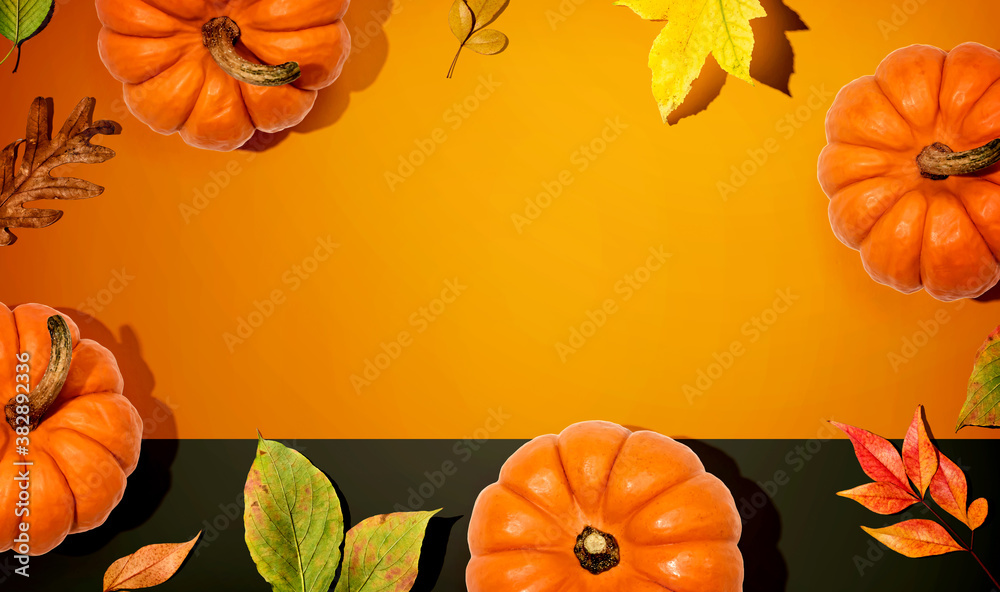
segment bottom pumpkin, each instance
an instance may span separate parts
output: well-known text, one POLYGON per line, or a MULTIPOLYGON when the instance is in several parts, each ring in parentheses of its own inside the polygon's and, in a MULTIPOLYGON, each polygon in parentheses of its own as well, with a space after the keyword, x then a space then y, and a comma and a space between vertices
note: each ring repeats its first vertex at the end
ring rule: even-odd
POLYGON ((561 434, 541 436, 524 445, 505 462, 498 481, 479 494, 471 519, 469 541, 472 557, 465 576, 469 592, 741 592, 744 572, 743 561, 738 545, 743 526, 731 492, 718 478, 706 472, 698 456, 686 446, 654 431, 632 431, 610 422, 594 421, 570 425, 561 434))

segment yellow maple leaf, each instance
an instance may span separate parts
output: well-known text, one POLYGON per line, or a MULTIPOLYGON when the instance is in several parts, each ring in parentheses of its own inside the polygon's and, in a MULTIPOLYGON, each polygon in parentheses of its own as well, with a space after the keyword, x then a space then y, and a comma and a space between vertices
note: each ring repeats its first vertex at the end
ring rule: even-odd
POLYGON ((627 6, 645 20, 666 20, 666 24, 654 43, 649 56, 649 66, 653 73, 652 89, 659 106, 663 122, 684 101, 710 52, 725 71, 751 84, 749 68, 755 41, 749 20, 767 16, 759 0, 616 0, 614 5, 627 6))

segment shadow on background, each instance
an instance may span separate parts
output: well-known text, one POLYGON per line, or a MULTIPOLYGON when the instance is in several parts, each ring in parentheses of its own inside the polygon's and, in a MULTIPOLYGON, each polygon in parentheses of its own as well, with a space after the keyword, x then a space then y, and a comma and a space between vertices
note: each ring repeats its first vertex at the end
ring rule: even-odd
POLYGON ((973 300, 986 303, 995 301, 1000 299, 1000 283, 991 288, 983 294, 973 299, 973 300))
POLYGON ((176 420, 169 402, 160 400, 154 397, 155 379, 151 370, 142 357, 142 349, 138 337, 133 329, 127 325, 121 326, 120 337, 94 317, 73 308, 57 308, 61 312, 71 317, 79 326, 82 338, 94 340, 111 351, 117 361, 125 383, 125 395, 136 408, 144 423, 143 438, 177 439, 176 420))
POLYGON ((80 329, 82 338, 93 339, 111 351, 116 358, 125 381, 125 394, 139 412, 144 422, 144 439, 154 434, 160 439, 143 441, 138 466, 130 477, 122 500, 103 525, 89 532, 72 535, 53 552, 73 556, 87 555, 103 547, 119 533, 136 528, 146 522, 155 512, 170 489, 171 481, 171 467, 177 455, 178 446, 175 418, 168 404, 153 397, 155 378, 142 357, 140 343, 134 331, 128 326, 122 326, 120 339, 108 328, 93 317, 74 309, 60 308, 58 310, 75 320, 80 329))
POLYGON ((163 500, 170 488, 171 480, 170 468, 177 454, 178 440, 148 440, 143 442, 141 455, 137 468, 129 478, 124 497, 103 525, 88 532, 70 535, 53 553, 61 555, 78 556, 91 555, 106 545, 120 533, 138 528, 151 518, 163 500))
POLYGON ((422 546, 418 567, 418 575, 410 592, 431 592, 437 583, 442 571, 452 529, 463 516, 457 516, 450 518, 433 517, 429 522, 422 546))
POLYGON ((326 89, 320 90, 312 110, 299 125, 273 134, 259 131, 239 149, 254 152, 264 151, 279 144, 292 133, 309 133, 332 125, 338 121, 348 108, 351 94, 366 89, 374 83, 386 62, 389 50, 388 40, 384 30, 385 24, 399 8, 399 0, 352 0, 350 7, 344 18, 352 37, 352 50, 341 75, 335 83, 326 89))
MULTIPOLYGON (((418 568, 418 575, 410 592, 429 592, 433 590, 439 578, 444 565, 444 561, 452 528, 463 516, 451 518, 433 517, 429 522, 422 545, 418 568)), ((320 469, 333 486, 340 502, 345 530, 345 541, 341 542, 340 550, 342 559, 345 552, 346 534, 355 524, 352 519, 349 503, 342 489, 329 473, 324 470, 320 469)), ((343 560, 336 573, 335 583, 339 581, 344 565, 343 560)), ((359 523, 367 517, 358 520, 359 523)))
MULTIPOLYGON (((807 25, 796 12, 784 4, 784 0, 760 0, 768 16, 750 21, 755 39, 755 44, 750 69, 750 73, 753 79, 790 96, 789 83, 794 70, 794 53, 786 32, 808 30, 807 25)), ((672 125, 685 118, 704 111, 712 101, 719 96, 728 76, 710 55, 686 100, 668 118, 668 122, 672 125)))
MULTIPOLYGON (((342 517, 344 528, 345 539, 341 541, 340 550, 341 559, 345 557, 345 552, 346 534, 352 525, 350 509, 346 496, 338 484, 329 473, 321 469, 318 469, 325 475, 332 485, 337 495, 341 508, 342 517)), ((343 567, 343 559, 335 572, 335 582, 339 580, 343 567)))
POLYGON ((753 481, 742 476, 736 462, 722 451, 696 440, 683 440, 700 458, 707 470, 719 478, 730 488, 743 520, 743 532, 739 546, 744 557, 745 567, 744 592, 780 592, 786 590, 788 578, 787 565, 778 547, 781 534, 781 519, 769 495, 753 481))

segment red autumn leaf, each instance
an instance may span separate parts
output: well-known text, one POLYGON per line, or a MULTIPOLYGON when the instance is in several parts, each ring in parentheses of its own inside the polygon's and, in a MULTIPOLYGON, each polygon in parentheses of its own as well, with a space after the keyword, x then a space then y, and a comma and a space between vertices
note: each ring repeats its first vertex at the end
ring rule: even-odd
POLYGON ((988 505, 987 500, 983 498, 980 498, 972 502, 968 510, 969 526, 973 531, 983 525, 988 513, 988 505))
POLYGON ((141 589, 162 584, 173 576, 181 566, 201 535, 200 531, 193 539, 185 543, 173 544, 156 544, 143 547, 132 554, 117 560, 109 567, 104 576, 104 592, 141 589))
POLYGON ((919 405, 906 435, 903 446, 903 460, 906 472, 910 479, 916 487, 920 496, 924 496, 938 468, 938 453, 936 448, 929 438, 923 405, 919 405))
MULTIPOLYGON (((926 494, 928 490, 939 506, 974 530, 982 526, 989 512, 986 499, 977 499, 966 508, 968 491, 966 478, 960 467, 937 449, 931 441, 923 407, 918 406, 904 441, 902 458, 888 440, 861 429, 835 422, 829 422, 845 432, 851 440, 857 457, 864 472, 877 481, 837 494, 857 501, 872 511, 883 514, 896 513, 922 501, 926 506, 926 494), (911 481, 920 493, 914 491, 911 481)), ((995 585, 997 581, 973 551, 971 539, 968 546, 949 535, 950 530, 938 514, 933 513, 940 522, 920 519, 909 520, 883 528, 861 528, 885 546, 909 558, 929 557, 959 551, 969 551, 995 585)))
POLYGON ((969 521, 966 507, 968 490, 966 478, 962 470, 943 453, 939 452, 939 468, 932 480, 930 486, 930 491, 933 499, 944 510, 959 520, 968 525, 969 521))
POLYGON ((915 519, 906 521, 886 528, 877 529, 861 527, 877 540, 891 549, 907 557, 913 558, 934 556, 964 550, 948 533, 942 526, 935 522, 928 520, 915 519))
POLYGON ((833 421, 830 423, 845 432, 852 442, 856 456, 864 472, 875 481, 894 484, 907 491, 913 491, 908 481, 901 456, 895 447, 887 440, 863 429, 833 421))
POLYGON ((837 495, 857 501, 868 509, 879 514, 887 515, 897 513, 919 502, 919 500, 914 494, 891 483, 878 482, 863 485, 847 491, 838 492, 837 495))

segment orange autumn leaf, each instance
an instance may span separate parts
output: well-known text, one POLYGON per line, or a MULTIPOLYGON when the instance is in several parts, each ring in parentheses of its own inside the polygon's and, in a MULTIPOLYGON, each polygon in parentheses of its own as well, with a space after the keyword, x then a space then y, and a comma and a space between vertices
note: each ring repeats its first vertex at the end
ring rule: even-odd
POLYGON ((862 529, 887 547, 907 557, 913 558, 935 556, 957 551, 966 550, 957 543, 940 524, 929 520, 915 519, 902 522, 885 528, 875 529, 862 526, 862 529))
POLYGON ((109 567, 104 576, 104 592, 141 589, 159 585, 171 578, 179 569, 201 535, 200 531, 193 539, 185 543, 173 544, 156 544, 143 547, 131 555, 118 559, 109 567))
POLYGON ((988 505, 987 500, 983 498, 979 498, 972 503, 968 510, 969 526, 973 531, 980 527, 984 523, 988 513, 988 505))
POLYGON ((966 477, 959 466, 938 450, 932 441, 922 406, 918 406, 904 440, 902 458, 889 441, 865 430, 835 422, 829 422, 847 433, 853 444, 855 453, 864 471, 877 481, 837 494, 859 502, 871 511, 885 515, 899 512, 917 503, 923 503, 938 521, 913 519, 883 528, 861 528, 889 549, 911 558, 929 557, 960 551, 969 553, 994 585, 994 589, 1000 588, 1000 583, 973 549, 971 537, 967 546, 959 537, 927 503, 927 490, 940 507, 969 526, 974 531, 984 524, 989 506, 984 498, 977 499, 966 508, 968 489, 966 477))
POLYGON ((895 514, 919 502, 919 500, 914 494, 891 483, 877 482, 860 486, 847 491, 838 492, 837 495, 851 499, 858 502, 871 511, 884 515, 895 514))
POLYGON ((907 491, 913 491, 908 481, 901 456, 895 447, 886 439, 863 429, 833 421, 830 423, 847 434, 853 445, 856 456, 864 472, 870 477, 877 482, 891 483, 907 491))
POLYGON ((966 478, 962 470, 944 454, 939 452, 939 467, 930 484, 930 491, 933 499, 940 507, 957 519, 969 526, 969 521, 966 507, 968 491, 966 478))
POLYGON ((925 495, 932 479, 938 469, 938 451, 929 438, 923 405, 919 405, 915 413, 912 422, 906 434, 903 446, 903 460, 906 472, 910 479, 915 485, 920 496, 925 495))

